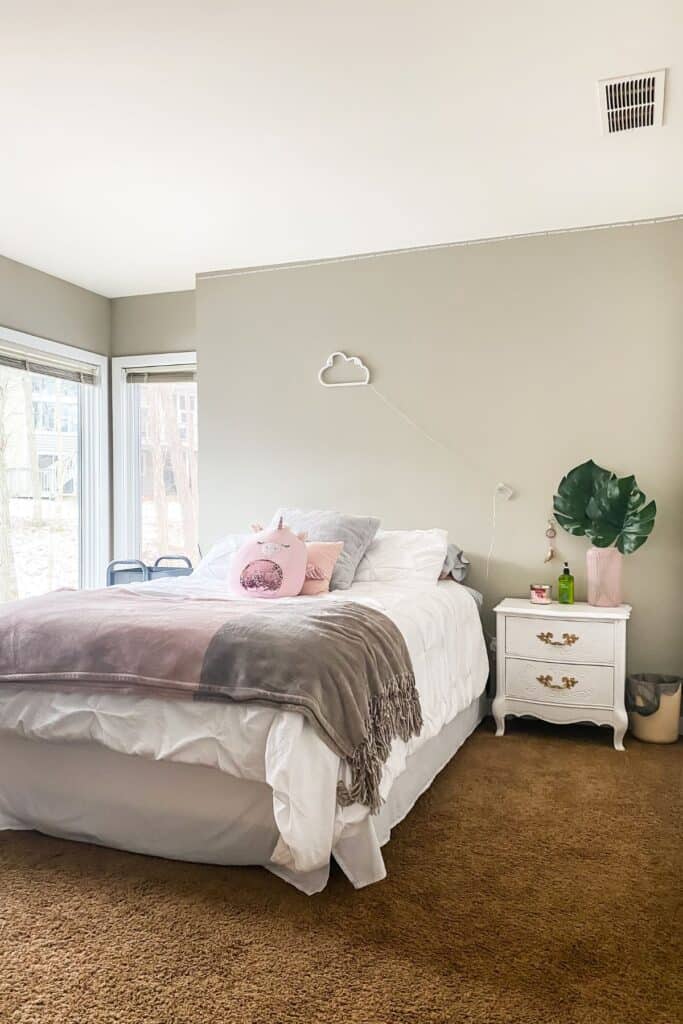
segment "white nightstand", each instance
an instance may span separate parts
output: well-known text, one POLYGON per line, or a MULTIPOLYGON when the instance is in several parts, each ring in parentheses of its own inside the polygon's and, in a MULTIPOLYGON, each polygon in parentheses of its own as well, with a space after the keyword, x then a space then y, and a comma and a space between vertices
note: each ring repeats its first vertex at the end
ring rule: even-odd
POLYGON ((506 715, 532 715, 553 723, 589 722, 614 727, 614 749, 623 750, 623 739, 628 723, 624 702, 626 624, 631 612, 629 604, 603 609, 585 603, 536 605, 525 599, 506 598, 494 609, 497 616, 497 689, 492 709, 499 737, 504 734, 506 715))

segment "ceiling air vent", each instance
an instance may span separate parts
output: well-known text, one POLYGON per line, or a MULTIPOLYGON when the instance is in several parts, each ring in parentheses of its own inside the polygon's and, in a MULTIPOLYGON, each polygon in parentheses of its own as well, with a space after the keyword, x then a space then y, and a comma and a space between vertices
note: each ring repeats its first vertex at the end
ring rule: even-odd
POLYGON ((610 134, 635 129, 662 125, 665 77, 665 69, 640 74, 601 80, 599 84, 600 105, 603 134, 610 134))

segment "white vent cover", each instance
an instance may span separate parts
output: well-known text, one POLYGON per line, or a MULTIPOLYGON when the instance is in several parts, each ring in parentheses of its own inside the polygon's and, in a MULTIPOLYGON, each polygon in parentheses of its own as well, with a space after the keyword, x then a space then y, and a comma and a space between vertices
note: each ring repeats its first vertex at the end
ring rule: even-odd
POLYGON ((604 80, 598 82, 599 89, 602 130, 604 135, 629 130, 662 125, 665 78, 665 69, 604 80))

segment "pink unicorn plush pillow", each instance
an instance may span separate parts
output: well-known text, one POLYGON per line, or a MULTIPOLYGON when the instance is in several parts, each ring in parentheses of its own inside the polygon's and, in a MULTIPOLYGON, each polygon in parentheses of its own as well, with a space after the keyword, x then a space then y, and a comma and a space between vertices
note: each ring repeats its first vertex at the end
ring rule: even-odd
POLYGON ((307 549, 303 539, 306 534, 296 535, 284 525, 281 516, 277 528, 264 530, 260 525, 253 526, 254 535, 244 542, 234 555, 230 566, 230 587, 233 592, 253 597, 272 598, 296 596, 300 593, 305 579, 307 560, 307 549))

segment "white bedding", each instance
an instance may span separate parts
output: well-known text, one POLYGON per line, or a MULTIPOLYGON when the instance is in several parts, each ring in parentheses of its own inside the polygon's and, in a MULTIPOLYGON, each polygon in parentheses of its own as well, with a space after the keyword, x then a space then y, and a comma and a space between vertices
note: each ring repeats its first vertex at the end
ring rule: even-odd
MULTIPOLYGON (((318 871, 328 865, 333 848, 356 830, 369 811, 359 804, 340 809, 336 802, 336 783, 348 770, 299 714, 252 706, 173 701, 110 694, 50 693, 13 687, 0 690, 0 731, 49 742, 98 744, 123 754, 215 768, 236 778, 266 783, 272 790, 273 812, 279 837, 271 858, 272 868, 286 877, 318 871)), ((317 600, 351 600, 372 606, 388 615, 403 633, 412 660, 421 701, 424 725, 420 735, 406 743, 396 739, 382 777, 382 794, 385 798, 406 767, 406 760, 483 692, 488 674, 488 663, 476 600, 465 587, 450 581, 432 585, 357 583, 349 590, 333 592, 317 600)), ((229 599, 220 583, 188 577, 138 585, 137 592, 162 590, 182 601, 195 597, 229 599)))

